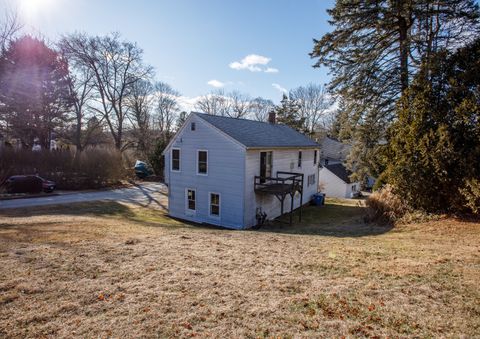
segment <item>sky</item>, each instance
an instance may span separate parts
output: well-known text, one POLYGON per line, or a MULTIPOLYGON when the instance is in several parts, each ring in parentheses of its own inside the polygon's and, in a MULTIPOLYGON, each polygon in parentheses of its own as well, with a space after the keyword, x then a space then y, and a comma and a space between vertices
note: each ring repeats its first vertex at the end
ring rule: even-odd
POLYGON ((329 82, 328 70, 313 68, 314 61, 307 54, 313 50, 313 38, 319 38, 331 29, 328 23, 327 9, 333 7, 334 0, 156 0, 0 0, 0 8, 12 7, 17 9, 24 24, 26 32, 44 36, 49 41, 56 41, 63 33, 84 32, 93 35, 101 35, 119 31, 125 39, 137 43, 144 50, 144 60, 155 68, 157 80, 167 82, 182 94, 185 105, 194 102, 195 98, 222 87, 225 91, 237 90, 253 97, 261 96, 279 102, 284 91, 310 83, 323 84, 329 82))

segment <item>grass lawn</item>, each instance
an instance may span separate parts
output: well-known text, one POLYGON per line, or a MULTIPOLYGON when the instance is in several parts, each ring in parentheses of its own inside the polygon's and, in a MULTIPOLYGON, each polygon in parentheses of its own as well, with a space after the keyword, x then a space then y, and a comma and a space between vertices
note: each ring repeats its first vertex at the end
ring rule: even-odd
POLYGON ((331 200, 323 207, 309 207, 304 210, 303 223, 290 226, 280 223, 269 225, 257 231, 231 231, 185 224, 167 217, 159 210, 139 208, 110 202, 39 208, 26 211, 0 210, 0 337, 252 337, 457 337, 480 338, 480 222, 446 218, 421 224, 401 225, 394 228, 363 223, 363 206, 355 202, 331 200))

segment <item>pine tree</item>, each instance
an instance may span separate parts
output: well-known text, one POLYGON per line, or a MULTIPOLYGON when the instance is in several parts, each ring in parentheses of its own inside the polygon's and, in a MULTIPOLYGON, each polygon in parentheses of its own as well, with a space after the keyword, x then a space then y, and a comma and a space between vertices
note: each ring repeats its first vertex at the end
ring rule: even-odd
POLYGON ((74 102, 68 89, 69 85, 68 68, 66 61, 55 51, 51 49, 42 41, 29 36, 25 36, 12 42, 0 62, 0 107, 0 111, 8 125, 12 136, 20 139, 25 146, 32 146, 34 138, 39 138, 41 145, 45 148, 49 148, 51 133, 65 122, 67 118, 66 114, 74 102))
POLYGON ((451 55, 446 51, 437 54, 423 67, 411 86, 402 97, 398 109, 398 119, 390 129, 389 157, 386 170, 388 181, 393 184, 397 191, 412 207, 430 211, 454 210, 464 209, 471 202, 480 199, 477 180, 480 176, 480 111, 480 76, 480 39, 451 55))
POLYGON ((299 108, 295 101, 291 99, 284 93, 280 104, 274 107, 273 111, 276 115, 276 119, 278 123, 284 124, 289 126, 293 128, 302 133, 306 132, 305 127, 305 119, 300 117, 299 108))
MULTIPOLYGON (((360 150, 363 154, 372 152, 363 150, 369 146, 372 133, 382 139, 390 122, 396 118, 395 105, 402 92, 408 88, 412 78, 418 71, 423 62, 423 68, 429 68, 431 57, 439 50, 456 48, 469 42, 480 33, 479 12, 478 6, 474 0, 380 0, 376 1, 358 0, 337 0, 334 8, 328 11, 331 17, 330 23, 336 28, 314 42, 314 48, 311 57, 318 59, 314 67, 326 66, 330 68, 333 78, 330 84, 331 90, 345 102, 345 111, 350 115, 346 120, 356 132, 353 136, 360 147, 353 149, 352 158, 360 158, 362 154, 355 154, 355 150, 360 150), (362 139, 368 142, 362 144, 362 139)), ((371 162, 358 159, 358 163, 371 162)))

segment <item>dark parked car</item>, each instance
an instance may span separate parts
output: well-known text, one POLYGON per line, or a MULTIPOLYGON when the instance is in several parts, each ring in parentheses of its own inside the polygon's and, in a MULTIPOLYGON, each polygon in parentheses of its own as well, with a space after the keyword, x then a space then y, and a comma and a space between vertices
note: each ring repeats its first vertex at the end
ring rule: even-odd
POLYGON ((47 180, 37 175, 16 175, 8 178, 5 183, 7 193, 35 193, 44 192, 48 193, 53 192, 56 186, 55 182, 47 180))

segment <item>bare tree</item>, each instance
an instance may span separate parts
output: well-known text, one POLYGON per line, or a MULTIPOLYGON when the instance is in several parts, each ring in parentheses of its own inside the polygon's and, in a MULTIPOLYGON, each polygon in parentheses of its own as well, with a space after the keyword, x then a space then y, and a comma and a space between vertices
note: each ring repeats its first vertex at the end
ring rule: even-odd
POLYGON ((315 132, 316 128, 320 125, 324 127, 329 109, 333 103, 332 99, 324 86, 313 84, 312 83, 305 86, 301 86, 290 91, 289 95, 290 99, 295 101, 299 108, 300 117, 305 119, 305 130, 311 133, 315 132))
POLYGON ((227 98, 231 100, 231 109, 228 115, 234 118, 240 118, 245 117, 249 113, 251 106, 252 99, 247 95, 237 91, 234 91, 227 94, 227 98))
POLYGON ((147 156, 153 144, 154 136, 152 132, 152 114, 154 102, 154 87, 150 81, 146 80, 141 80, 134 83, 127 99, 127 104, 129 108, 129 113, 127 116, 132 127, 133 136, 137 145, 137 149, 143 156, 147 156))
POLYGON ((20 22, 17 11, 12 9, 7 9, 4 13, 2 18, 0 18, 0 53, 6 49, 8 44, 17 34, 23 28, 23 24, 20 22))
POLYGON ((260 121, 264 121, 264 122, 268 120, 268 114, 273 110, 275 106, 273 102, 271 100, 262 98, 260 97, 256 97, 258 98, 253 99, 250 104, 250 111, 252 114, 254 119, 260 121))
POLYGON ((179 113, 180 109, 178 101, 178 97, 180 96, 180 93, 174 89, 168 84, 163 82, 158 82, 155 86, 156 114, 156 121, 160 132, 163 137, 168 138, 173 131, 175 121, 179 113))
POLYGON ((123 40, 117 32, 109 35, 92 37, 82 34, 74 34, 63 38, 61 42, 62 50, 78 64, 90 70, 93 74, 95 82, 96 103, 90 106, 106 123, 110 131, 117 149, 124 150, 128 145, 123 143, 123 134, 129 107, 127 99, 135 83, 143 79, 148 79, 153 72, 151 67, 144 65, 142 58, 143 52, 136 44, 123 40))
POLYGON ((195 108, 203 112, 211 115, 230 116, 231 108, 231 102, 223 90, 217 90, 201 97, 195 105, 195 108))

